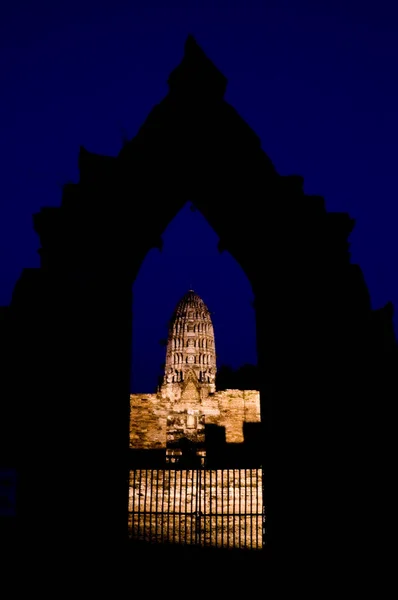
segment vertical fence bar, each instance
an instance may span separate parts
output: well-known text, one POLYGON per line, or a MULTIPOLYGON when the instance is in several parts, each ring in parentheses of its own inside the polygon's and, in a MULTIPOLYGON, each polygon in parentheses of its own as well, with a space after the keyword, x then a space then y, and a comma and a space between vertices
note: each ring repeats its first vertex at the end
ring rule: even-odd
POLYGON ((196 487, 196 503, 195 534, 195 543, 200 546, 200 517, 201 495, 201 472, 198 468, 196 471, 197 486, 196 487))
POLYGON ((132 505, 132 536, 134 536, 134 532, 135 512, 135 498, 136 478, 136 471, 134 468, 133 473, 133 486, 132 505))
POLYGON ((267 519, 266 510, 264 499, 265 499, 264 488, 264 471, 265 470, 261 469, 261 476, 262 480, 261 491, 261 503, 263 516, 262 517, 262 547, 264 548, 266 544, 267 540, 266 539, 266 532, 267 528, 266 519, 267 519))
POLYGON ((145 538, 145 492, 144 487, 146 487, 145 485, 144 478, 145 470, 141 469, 140 474, 140 523, 142 534, 141 532, 141 536, 144 540, 145 538))
POLYGON ((185 489, 185 544, 187 544, 187 540, 188 528, 187 524, 188 514, 188 506, 187 502, 188 492, 188 470, 185 470, 185 482, 186 480, 185 489))
POLYGON ((239 469, 239 479, 238 477, 239 485, 238 491, 239 509, 238 525, 239 531, 239 548, 241 548, 241 469, 239 469))
POLYGON ((153 509, 152 505, 153 495, 153 471, 151 468, 150 473, 150 493, 149 508, 150 512, 149 517, 149 542, 152 542, 152 536, 153 538, 152 531, 152 515, 153 509))
POLYGON ((202 480, 201 476, 202 474, 200 469, 198 469, 197 472, 197 479, 198 483, 197 488, 197 504, 198 506, 196 523, 197 535, 198 542, 197 540, 197 542, 200 546, 201 542, 201 498, 202 480))
MULTIPOLYGON (((215 505, 214 511, 215 515, 215 546, 218 547, 218 513, 219 497, 218 493, 219 489, 218 484, 218 474, 219 474, 218 470, 215 470, 215 484, 214 482, 215 490, 215 501, 214 505, 215 505)), ((221 497, 221 504, 222 502, 222 495, 221 497)))
POLYGON ((191 537, 191 544, 194 543, 193 539, 194 515, 194 500, 193 496, 194 490, 194 469, 190 470, 191 476, 191 483, 192 481, 191 490, 191 525, 190 529, 191 537))
POLYGON ((162 484, 161 505, 161 543, 165 542, 164 541, 164 506, 165 486, 165 469, 162 469, 162 484))
POLYGON ((144 514, 143 533, 143 537, 145 543, 146 523, 146 498, 148 487, 148 471, 149 470, 145 469, 145 482, 144 501, 144 514))
POLYGON ((227 548, 231 547, 230 546, 230 520, 229 522, 230 516, 229 518, 230 511, 229 490, 230 469, 227 469, 227 532, 226 530, 227 536, 227 548))
POLYGON ((181 544, 182 522, 182 496, 183 492, 182 477, 182 470, 179 470, 179 491, 180 489, 179 503, 179 544, 181 544))
POLYGON ((139 473, 139 478, 138 497, 138 520, 137 524, 138 530, 137 534, 138 538, 140 536, 141 524, 141 488, 142 472, 140 468, 139 473))
POLYGON ((224 517, 224 471, 223 469, 220 471, 216 470, 216 534, 216 539, 218 544, 218 538, 220 538, 220 547, 223 548, 224 544, 224 535, 223 531, 224 517), (219 502, 219 489, 221 489, 221 502, 219 502), (220 522, 218 516, 220 508, 220 516, 221 524, 220 522), (221 526, 221 530, 219 530, 219 523, 221 526))
MULTIPOLYGON (((224 545, 224 469, 222 469, 221 472, 221 546, 223 549, 224 545)), ((218 471, 215 472, 218 473, 218 471)))
POLYGON ((251 538, 250 529, 250 497, 251 492, 250 481, 250 469, 246 470, 246 507, 247 505, 246 514, 246 547, 250 549, 250 536, 251 538))
POLYGON ((250 469, 250 548, 254 547, 253 546, 253 488, 252 469, 250 469))
POLYGON ((212 512, 212 470, 210 470, 209 475, 209 485, 210 489, 209 502, 209 511, 210 515, 209 528, 209 542, 211 546, 212 544, 212 517, 213 519, 212 512))
POLYGON ((244 472, 244 489, 245 495, 244 510, 245 514, 244 527, 244 538, 245 536, 244 547, 246 550, 247 546, 247 469, 245 469, 244 472))
POLYGON ((197 527, 198 535, 197 533, 198 541, 198 545, 203 545, 202 534, 202 520, 203 498, 203 472, 199 467, 197 472, 198 484, 198 493, 197 497, 198 501, 197 522, 197 527))
POLYGON ((185 535, 186 543, 189 544, 190 528, 190 521, 188 521, 189 517, 188 510, 189 512, 189 493, 188 495, 189 489, 189 470, 188 468, 185 472, 186 484, 185 488, 186 492, 185 503, 185 520, 186 518, 185 527, 185 535))
POLYGON ((138 496, 136 500, 137 506, 136 510, 137 522, 137 538, 139 537, 140 523, 140 470, 136 470, 136 486, 138 486, 138 496))
POLYGON ((207 510, 206 497, 206 474, 207 474, 206 470, 201 470, 201 475, 203 482, 203 499, 202 497, 203 502, 202 503, 203 517, 201 517, 203 524, 203 545, 206 546, 206 538, 208 530, 206 516, 208 512, 207 510))
POLYGON ((158 532, 157 534, 158 526, 158 497, 159 477, 159 469, 157 469, 156 472, 156 485, 155 506, 155 542, 158 542, 158 532))
POLYGON ((195 493, 195 503, 193 507, 194 509, 193 514, 194 534, 194 543, 196 546, 197 540, 197 520, 198 500, 198 472, 195 468, 194 474, 195 473, 196 480, 195 493))
POLYGON ((259 492, 258 494, 259 489, 258 474, 258 469, 256 469, 256 549, 258 549, 258 513, 259 515, 258 510, 259 510, 258 505, 258 500, 259 492))
POLYGON ((198 543, 198 521, 199 505, 200 501, 199 490, 199 472, 197 468, 195 471, 196 480, 195 495, 195 518, 194 522, 195 534, 195 545, 199 544, 198 543))
MULTIPOLYGON (((190 519, 189 524, 189 532, 188 536, 189 540, 188 543, 192 543, 192 519, 191 515, 192 511, 192 487, 191 489, 191 504, 189 501, 189 496, 187 499, 187 519, 188 517, 188 508, 189 510, 190 519)), ((192 470, 188 469, 188 482, 191 475, 191 471, 192 470)), ((189 490, 189 487, 187 487, 187 490, 189 490)))
POLYGON ((240 548, 241 542, 240 519, 241 512, 240 509, 240 485, 241 473, 239 468, 236 475, 236 484, 237 506, 237 530, 236 535, 237 539, 236 543, 238 547, 239 548, 240 548))
POLYGON ((177 473, 175 465, 174 466, 174 489, 173 510, 173 543, 175 543, 175 539, 176 525, 175 526, 176 520, 176 499, 177 479, 177 473))
POLYGON ((264 472, 262 468, 262 466, 260 471, 261 477, 261 495, 260 500, 261 498, 262 520, 262 526, 261 547, 263 548, 265 547, 266 539, 265 540, 266 522, 266 517, 264 501, 265 496, 264 495, 264 472))
POLYGON ((233 537, 233 546, 235 549, 235 469, 233 469, 233 531, 232 529, 233 537))
POLYGON ((167 521, 167 542, 170 542, 170 466, 167 470, 167 521))
POLYGON ((195 500, 193 517, 192 522, 193 520, 194 534, 194 544, 196 544, 197 536, 197 528, 198 530, 197 524, 198 502, 198 472, 196 468, 192 473, 192 474, 195 478, 195 500))

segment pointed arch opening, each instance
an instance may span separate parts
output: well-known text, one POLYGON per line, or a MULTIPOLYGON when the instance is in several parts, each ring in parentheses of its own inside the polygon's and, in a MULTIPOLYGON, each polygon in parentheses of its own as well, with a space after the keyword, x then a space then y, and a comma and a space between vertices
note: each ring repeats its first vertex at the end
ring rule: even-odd
POLYGON ((151 456, 154 461, 145 472, 136 468, 130 482, 130 534, 147 541, 158 541, 156 516, 154 520, 155 530, 147 528, 145 535, 142 511, 160 512, 151 504, 143 508, 140 494, 164 498, 172 489, 175 497, 192 498, 195 489, 195 502, 201 502, 206 512, 209 512, 210 493, 216 504, 216 512, 211 516, 201 517, 194 527, 192 510, 185 511, 185 522, 177 518, 179 524, 173 525, 172 540, 186 534, 187 518, 195 530, 199 526, 201 532, 188 536, 192 544, 208 538, 210 545, 262 548, 262 484, 261 484, 261 467, 255 441, 260 425, 260 395, 257 375, 256 324, 252 287, 243 270, 229 252, 219 250, 219 237, 192 202, 185 203, 164 230, 162 250, 152 249, 147 253, 133 286, 133 336, 132 337, 130 448, 138 456, 151 456), (227 523, 227 510, 233 511, 236 502, 250 501, 255 512, 238 516, 227 523), (232 499, 226 497, 222 478, 231 479, 232 499), (148 476, 152 480, 162 472, 161 482, 148 489, 148 476), (188 475, 184 484, 182 472, 188 475), (246 529, 251 517, 251 530, 246 529), (141 403, 144 394, 147 402, 141 403))
MULTIPOLYGON (((250 282, 240 266, 228 251, 219 252, 219 237, 192 202, 187 202, 167 226, 162 236, 163 250, 153 249, 147 253, 133 286, 133 356, 131 374, 131 393, 139 393, 145 390, 155 393, 164 373, 165 351, 169 325, 177 301, 193 286, 209 305, 215 335, 219 384, 224 389, 231 388, 237 382, 244 383, 244 375, 251 389, 258 389, 255 373, 257 362, 255 313, 253 305, 254 298, 250 282)), ((187 347, 201 348, 200 361, 204 365, 215 341, 208 335, 211 325, 206 320, 207 315, 202 312, 190 310, 187 315, 189 320, 184 324, 177 322, 173 324, 176 335, 172 337, 172 347, 183 351, 178 362, 184 362, 183 353, 187 347), (183 339, 188 333, 197 335, 183 339)))

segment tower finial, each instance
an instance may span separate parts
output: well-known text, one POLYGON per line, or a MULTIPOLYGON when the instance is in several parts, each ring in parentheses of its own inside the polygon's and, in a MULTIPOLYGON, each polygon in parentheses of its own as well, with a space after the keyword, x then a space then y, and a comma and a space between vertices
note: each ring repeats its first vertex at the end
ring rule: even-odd
POLYGON ((211 61, 196 41, 191 33, 186 39, 183 58, 181 62, 170 74, 168 80, 168 84, 171 92, 197 102, 199 98, 203 99, 203 97, 212 98, 217 101, 222 99, 226 91, 227 79, 211 61))

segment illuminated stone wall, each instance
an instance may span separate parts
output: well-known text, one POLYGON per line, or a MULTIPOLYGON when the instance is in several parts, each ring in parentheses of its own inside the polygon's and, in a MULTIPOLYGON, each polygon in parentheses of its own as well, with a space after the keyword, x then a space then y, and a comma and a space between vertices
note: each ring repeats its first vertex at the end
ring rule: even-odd
POLYGON ((131 410, 130 425, 130 447, 136 449, 156 449, 165 448, 167 443, 184 436, 199 442, 204 432, 204 424, 213 424, 225 427, 227 443, 240 443, 244 441, 243 434, 243 423, 260 423, 260 400, 258 391, 250 390, 226 390, 212 394, 200 401, 193 402, 190 396, 186 397, 182 396, 180 401, 176 402, 163 397, 159 394, 130 394, 130 406, 131 410))

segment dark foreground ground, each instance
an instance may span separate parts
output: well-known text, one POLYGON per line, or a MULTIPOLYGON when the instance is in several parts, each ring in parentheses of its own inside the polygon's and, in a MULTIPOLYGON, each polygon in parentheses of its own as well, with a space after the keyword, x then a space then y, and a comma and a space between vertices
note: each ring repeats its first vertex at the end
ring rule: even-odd
POLYGON ((123 548, 109 548, 107 544, 102 549, 88 548, 66 544, 62 546, 57 542, 56 549, 47 547, 41 539, 29 540, 27 531, 27 545, 3 547, 0 571, 2 588, 6 594, 4 598, 18 597, 19 594, 39 592, 42 597, 54 599, 69 597, 84 598, 93 598, 98 595, 108 598, 151 598, 159 595, 163 598, 174 598, 188 595, 192 598, 212 598, 239 597, 244 592, 253 593, 269 569, 269 556, 265 550, 247 550, 207 548, 172 544, 150 544, 142 542, 130 542, 123 548))
POLYGON ((176 544, 152 546, 138 543, 131 543, 127 554, 132 558, 128 562, 135 565, 136 571, 148 582, 149 588, 155 593, 159 589, 167 598, 189 594, 192 598, 220 598, 224 600, 252 595, 258 592, 263 586, 266 575, 270 570, 270 560, 269 553, 265 550, 252 550, 220 549, 208 547, 180 546, 176 544), (151 573, 147 577, 144 573, 151 573))
POLYGON ((137 542, 130 542, 127 551, 127 555, 133 557, 136 561, 145 563, 148 560, 155 561, 160 563, 164 562, 171 563, 178 561, 201 563, 210 567, 214 562, 223 563, 227 563, 230 565, 251 566, 259 566, 265 564, 269 558, 267 550, 250 550, 224 549, 208 547, 203 547, 191 545, 165 544, 149 544, 137 542))

